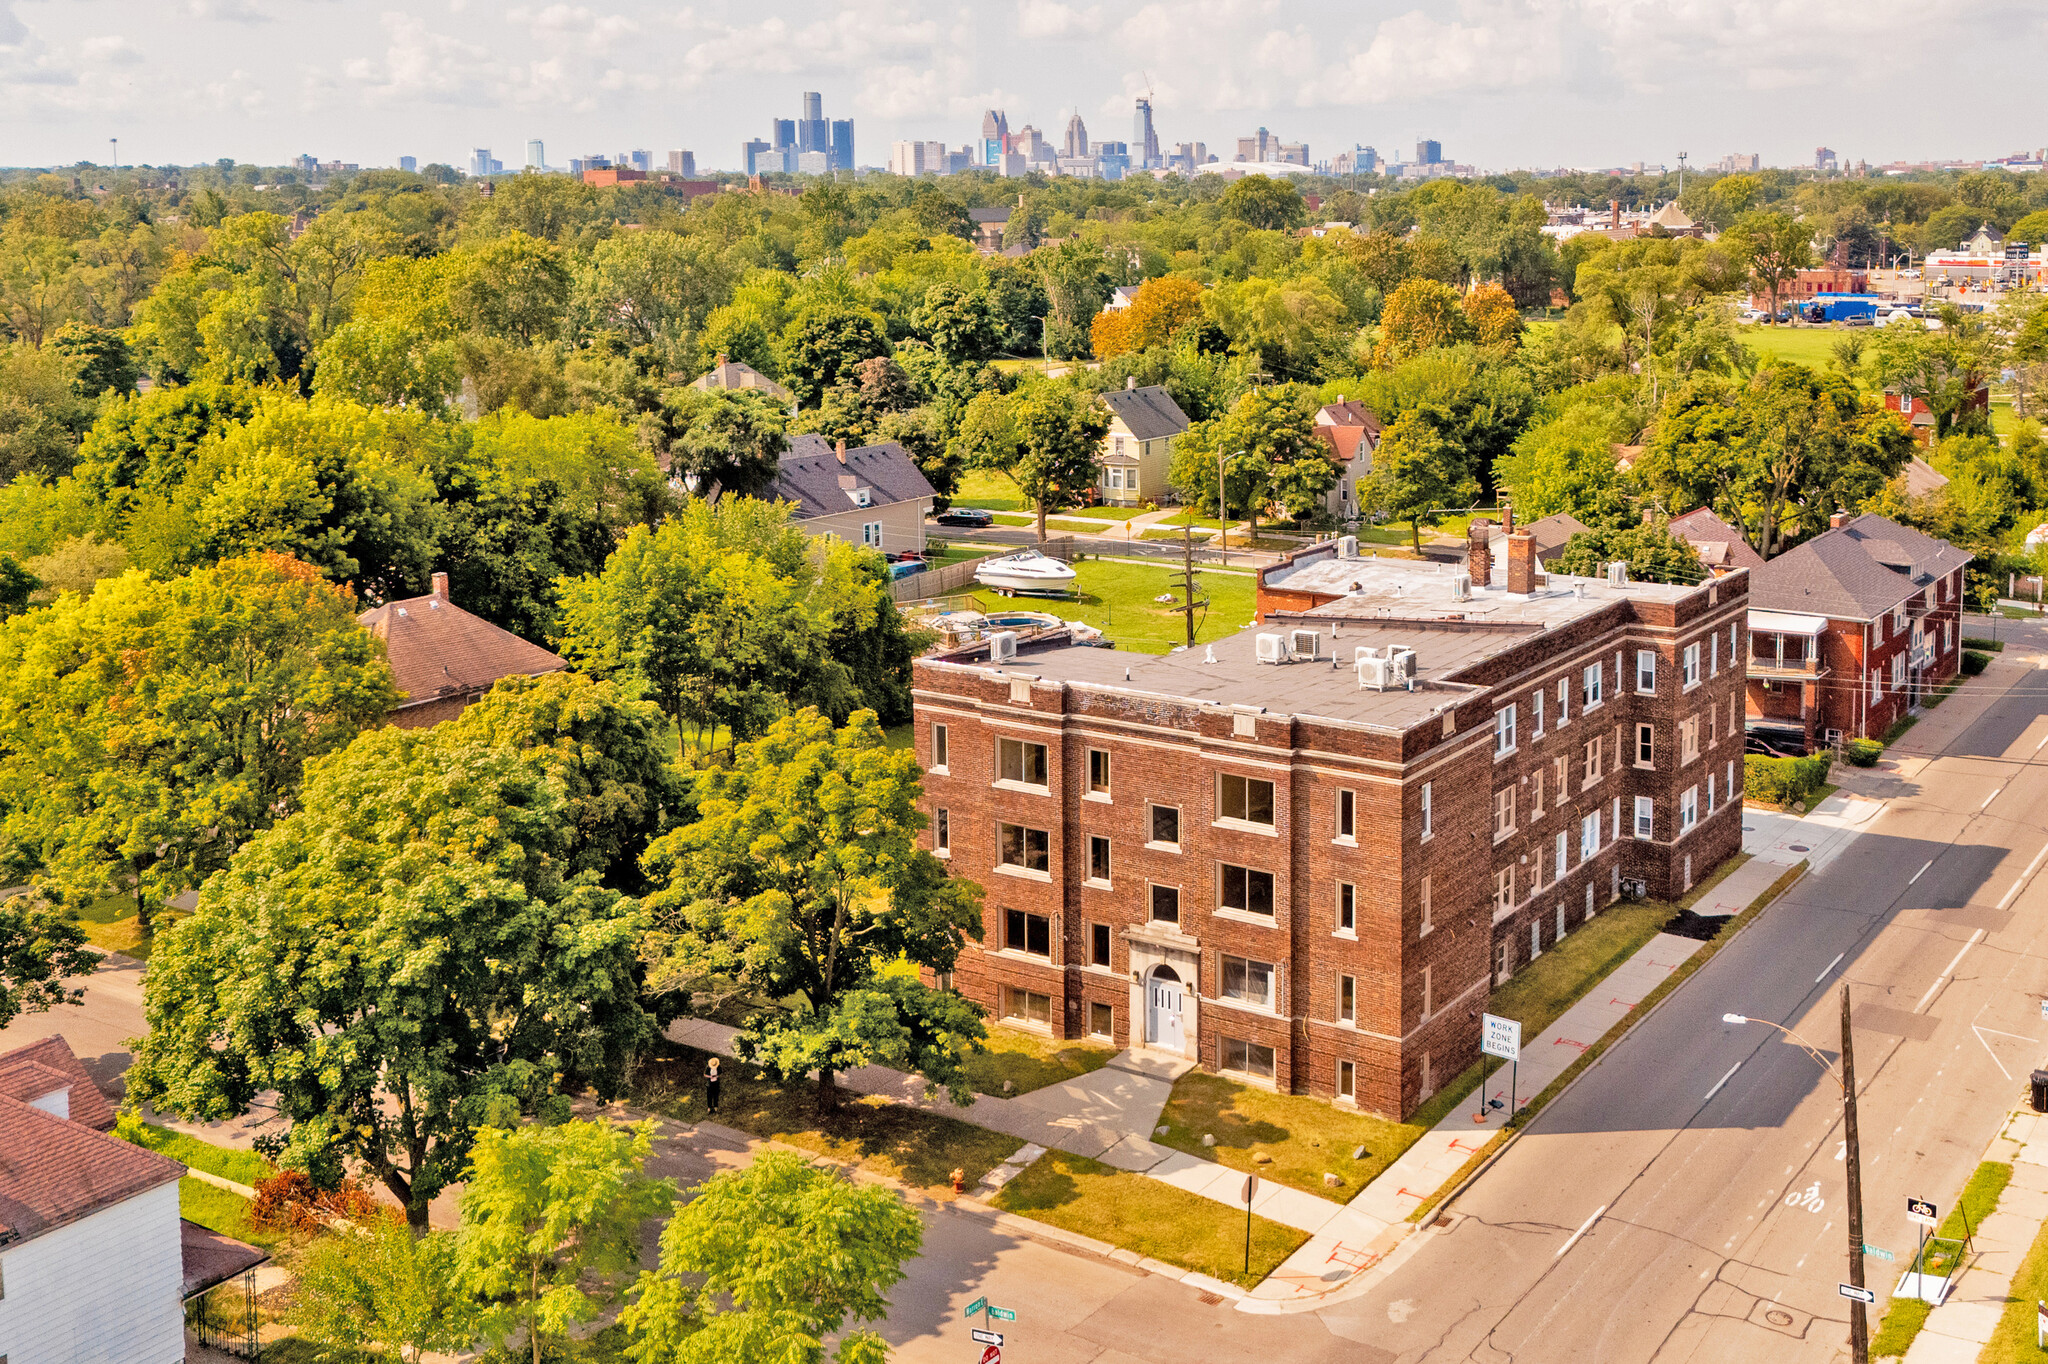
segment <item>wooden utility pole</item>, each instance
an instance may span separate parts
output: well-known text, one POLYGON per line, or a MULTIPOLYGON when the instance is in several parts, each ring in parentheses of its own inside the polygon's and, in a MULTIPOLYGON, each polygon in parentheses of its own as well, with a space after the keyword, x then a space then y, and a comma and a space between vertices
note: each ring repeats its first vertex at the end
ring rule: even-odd
MULTIPOLYGON (((1227 502, 1225 490, 1225 454, 1220 447, 1217 453, 1219 485, 1219 542, 1222 553, 1222 563, 1226 568, 1228 564, 1228 531, 1227 502)), ((1192 644, 1192 634, 1188 642, 1192 644)))
MULTIPOLYGON (((1849 1283, 1856 1288, 1864 1287, 1864 1239, 1860 1179, 1860 1163, 1852 1037, 1850 989, 1845 982, 1841 989, 1841 1076, 1843 1089, 1845 1145, 1847 1172, 1847 1216, 1849 1247, 1849 1283)), ((1868 1364, 1868 1326, 1864 1302, 1851 1299, 1850 1304, 1850 1340, 1853 1364, 1868 1364)))
POLYGON ((1207 606, 1207 601, 1197 603, 1195 596, 1192 556, 1192 541, 1191 528, 1184 524, 1184 544, 1182 610, 1185 623, 1185 645, 1190 648, 1194 645, 1196 630, 1194 613, 1197 605, 1207 606))

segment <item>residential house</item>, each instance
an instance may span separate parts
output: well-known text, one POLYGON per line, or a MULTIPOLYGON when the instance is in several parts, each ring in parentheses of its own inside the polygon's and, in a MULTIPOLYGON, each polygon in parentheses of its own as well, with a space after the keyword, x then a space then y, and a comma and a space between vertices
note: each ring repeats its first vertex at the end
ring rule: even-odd
POLYGON ((1961 652, 1961 613, 1968 552, 1876 514, 1836 514, 1829 531, 1776 556, 1751 574, 1747 698, 1747 729, 1781 744, 1809 751, 1851 738, 1880 738, 1932 689, 1957 675, 1961 652))
POLYGON ((436 571, 429 595, 382 604, 359 615, 359 623, 383 641, 401 700, 389 715, 389 722, 400 728, 424 728, 454 717, 507 676, 539 676, 567 668, 565 659, 458 607, 450 599, 448 574, 436 571))
POLYGON ((1932 497, 1950 484, 1951 479, 1915 454, 1901 472, 1897 480, 1903 492, 1910 498, 1932 497))
POLYGON ((1345 399, 1340 395, 1338 401, 1319 408, 1315 418, 1316 434, 1326 445, 1339 470, 1339 478, 1326 497, 1326 509, 1339 523, 1350 523, 1360 517, 1359 483, 1373 471, 1373 457, 1384 425, 1379 415, 1359 401, 1345 399))
POLYGON ((1099 488, 1106 503, 1124 506, 1164 502, 1170 493, 1169 478, 1174 442, 1190 426, 1189 420, 1163 386, 1138 387, 1134 378, 1127 378, 1125 389, 1108 391, 1101 396, 1110 413, 1110 426, 1101 446, 1099 488))
POLYGON ((984 255, 1002 254, 1004 247, 1004 241, 1007 222, 1014 209, 1007 206, 975 208, 968 210, 970 220, 975 224, 977 249, 984 255))
POLYGON ((922 552, 925 542, 925 518, 932 512, 937 493, 902 445, 894 441, 848 450, 843 439, 833 446, 814 433, 792 436, 789 448, 780 458, 776 477, 765 497, 795 504, 794 523, 807 534, 832 536, 890 553, 922 552))
POLYGON ((719 355, 713 368, 690 384, 695 389, 753 390, 788 405, 793 415, 796 410, 796 402, 793 394, 785 387, 743 362, 733 361, 724 355, 719 355))
MULTIPOLYGON (((1534 538, 1537 562, 1546 568, 1564 549, 1573 535, 1589 532, 1591 528, 1567 513, 1558 513, 1526 524, 1521 529, 1534 538)), ((1497 563, 1505 557, 1507 539, 1515 530, 1510 507, 1504 515, 1503 523, 1496 525, 1482 518, 1472 524, 1486 527, 1491 559, 1497 563)))
MULTIPOLYGON (((1925 399, 1902 393, 1888 387, 1884 394, 1885 409, 1896 413, 1906 420, 1910 433, 1917 444, 1924 448, 1934 445, 1937 420, 1934 412, 1925 399)), ((1980 385, 1970 395, 1964 407, 1988 412, 1990 404, 1990 391, 1988 385, 1980 385)))
POLYGON ((178 1192, 183 1164, 109 1135, 114 1112, 59 1036, 0 1055, 0 1358, 12 1364, 165 1364, 185 1358, 183 1291, 185 1277, 178 1192))
POLYGON ((1365 1111, 1404 1116, 1475 1061, 1489 993, 1632 889, 1675 897, 1740 847, 1741 675, 1748 579, 1672 585, 1541 575, 1527 531, 1512 534, 1498 566, 1478 538, 1473 576, 1414 561, 1361 556, 1349 537, 1308 547, 1260 573, 1258 625, 1199 649, 1152 656, 1079 647, 1055 632, 996 659, 988 641, 930 655, 914 663, 915 740, 931 851, 985 886, 983 932, 965 946, 953 981, 1005 1026, 1193 1062, 1268 1089, 1318 1094, 1365 1111))
MULTIPOLYGON (((1739 570, 1761 569, 1765 561, 1747 542, 1740 530, 1725 521, 1708 508, 1704 507, 1671 520, 1667 528, 1673 536, 1691 545, 1698 553, 1703 567, 1717 578, 1739 570)), ((1650 520, 1652 514, 1645 512, 1645 521, 1650 520)))

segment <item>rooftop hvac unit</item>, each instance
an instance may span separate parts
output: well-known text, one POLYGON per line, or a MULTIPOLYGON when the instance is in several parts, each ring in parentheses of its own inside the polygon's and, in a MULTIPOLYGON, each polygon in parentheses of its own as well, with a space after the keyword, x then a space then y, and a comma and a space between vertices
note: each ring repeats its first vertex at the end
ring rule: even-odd
POLYGON ((1339 537, 1337 544, 1338 558, 1343 559, 1356 559, 1358 555, 1358 541, 1356 536, 1348 536, 1339 537))
POLYGON ((1389 646, 1386 656, 1389 686, 1404 686, 1412 691, 1415 681, 1415 652, 1404 646, 1389 646))
POLYGON ((1013 631, 999 631, 991 636, 991 660, 997 663, 1013 662, 1017 656, 1018 635, 1013 631))
POLYGON ((1280 664, 1286 661, 1285 641, 1279 633, 1262 633, 1257 634, 1255 641, 1255 655, 1258 662, 1269 664, 1280 664))
POLYGON ((1319 643, 1319 632, 1308 630, 1293 630, 1289 637, 1289 650, 1293 657, 1313 660, 1318 657, 1319 643))
POLYGON ((1472 579, 1469 573, 1459 572, 1451 577, 1450 594, 1453 601, 1469 601, 1472 596, 1472 579))
POLYGON ((1628 568, 1626 561, 1612 561, 1606 565, 1606 576, 1608 584, 1613 587, 1621 587, 1627 585, 1629 581, 1628 568))
POLYGON ((1388 659, 1382 656, 1378 648, 1367 646, 1360 646, 1353 652, 1359 688, 1383 691, 1388 687, 1388 659))

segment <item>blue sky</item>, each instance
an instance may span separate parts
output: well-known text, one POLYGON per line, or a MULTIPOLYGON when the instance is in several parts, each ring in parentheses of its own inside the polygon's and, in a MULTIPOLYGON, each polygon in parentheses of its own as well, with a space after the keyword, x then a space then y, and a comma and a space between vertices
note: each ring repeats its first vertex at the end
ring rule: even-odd
POLYGON ((556 165, 585 152, 689 147, 705 169, 737 166, 740 142, 797 113, 800 90, 822 91, 828 117, 855 117, 861 164, 883 164, 893 138, 970 141, 991 104, 1055 137, 1076 108, 1097 138, 1128 139, 1133 96, 1151 89, 1162 141, 1201 140, 1228 160, 1236 137, 1263 125, 1321 157, 1359 142, 1390 152, 1435 136, 1449 157, 1488 168, 1673 162, 1682 149, 1700 166, 1731 152, 1760 153, 1767 164, 1807 163, 1821 142, 1852 160, 2003 154, 2048 144, 2048 86, 2031 69, 2048 34, 2048 7, 1997 0, 1467 0, 1418 6, 1401 0, 983 0, 970 6, 918 0, 707 0, 679 7, 636 0, 525 4, 422 0, 401 9, 389 0, 0 0, 0 165, 103 160, 117 135, 123 162, 188 162, 226 156, 275 165, 298 153, 385 166, 404 154, 461 164, 480 145, 514 167, 537 136, 556 165))

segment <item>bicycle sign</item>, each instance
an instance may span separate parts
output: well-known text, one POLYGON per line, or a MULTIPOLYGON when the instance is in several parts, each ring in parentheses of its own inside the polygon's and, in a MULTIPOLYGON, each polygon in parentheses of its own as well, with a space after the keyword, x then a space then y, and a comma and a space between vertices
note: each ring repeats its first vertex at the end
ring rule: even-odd
POLYGON ((1796 1190, 1789 1192, 1783 1201, 1787 1207, 1802 1207, 1813 1213, 1820 1213, 1826 1205, 1820 1194, 1820 1184, 1816 1181, 1803 1192, 1796 1190))

